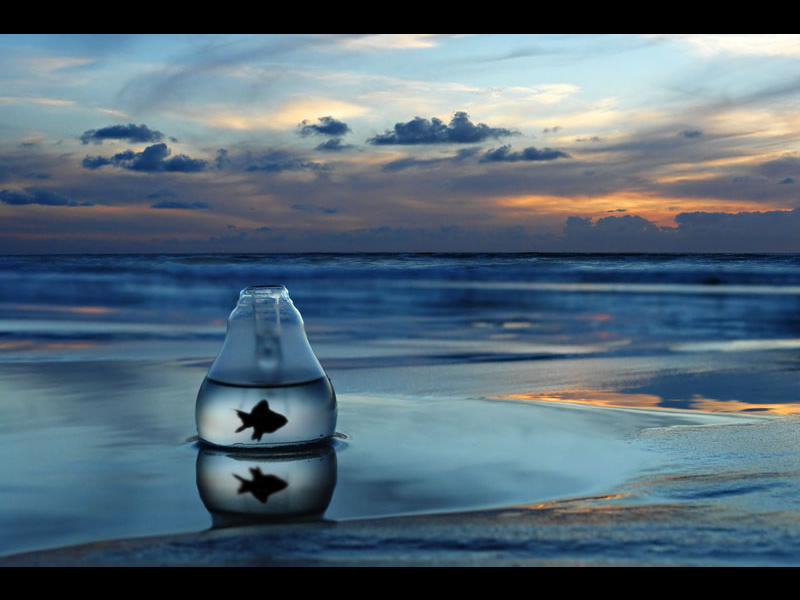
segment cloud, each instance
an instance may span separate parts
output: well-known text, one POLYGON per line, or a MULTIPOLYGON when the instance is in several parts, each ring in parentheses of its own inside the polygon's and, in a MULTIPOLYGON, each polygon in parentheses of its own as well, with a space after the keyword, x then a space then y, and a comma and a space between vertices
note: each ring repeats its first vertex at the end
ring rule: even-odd
POLYGON ((209 204, 204 202, 194 202, 190 203, 177 201, 162 201, 151 205, 151 208, 156 209, 169 209, 192 210, 205 209, 209 208, 209 204))
POLYGON ((771 35, 761 34, 740 34, 730 35, 708 34, 697 34, 685 36, 679 36, 678 39, 687 42, 699 53, 704 56, 710 56, 718 54, 727 54, 747 56, 788 57, 797 58, 800 54, 800 37, 796 34, 771 35))
POLYGON ((228 155, 228 151, 225 149, 218 149, 216 159, 215 157, 215 162, 217 169, 221 170, 227 166, 230 162, 228 155))
POLYGON ((138 125, 130 123, 127 125, 114 125, 96 130, 87 130, 79 138, 83 144, 93 143, 101 145, 104 140, 113 139, 122 139, 132 142, 138 142, 143 143, 160 141, 164 138, 164 134, 159 131, 149 129, 146 125, 138 125))
POLYGON ((278 173, 285 171, 320 170, 330 170, 329 166, 324 164, 308 161, 284 151, 278 150, 273 150, 264 155, 254 163, 246 168, 247 172, 260 171, 278 173))
POLYGON ((562 129, 560 126, 556 126, 552 127, 547 127, 543 129, 542 128, 542 133, 545 134, 552 133, 556 133, 562 129))
POLYGON ((102 167, 107 165, 114 164, 112 160, 101 156, 91 157, 87 156, 83 159, 82 164, 83 168, 94 170, 102 167))
MULTIPOLYGON (((207 38, 203 44, 190 44, 186 51, 165 61, 160 69, 149 69, 146 74, 131 78, 118 93, 117 103, 122 105, 133 115, 163 107, 174 109, 185 101, 205 96, 210 89, 216 94, 228 94, 228 106, 242 98, 233 77, 265 61, 274 62, 284 55, 316 48, 331 48, 337 44, 337 39, 332 36, 291 35, 278 37, 207 38), (223 80, 231 86, 220 86, 223 80)), ((269 77, 262 82, 254 83, 248 91, 273 84, 269 77)), ((302 117, 292 119, 290 126, 296 124, 302 117)))
POLYGON ((659 230, 658 226, 648 220, 636 215, 625 215, 620 217, 611 216, 601 218, 592 224, 590 218, 582 218, 573 216, 568 218, 565 225, 565 232, 576 231, 581 232, 586 231, 588 225, 594 230, 604 234, 624 235, 627 234, 648 234, 657 233, 659 230))
POLYGON ((601 138, 597 136, 592 136, 590 137, 575 138, 574 140, 576 142, 600 142, 601 138))
POLYGON ((51 98, 37 97, 0 97, 0 103, 4 104, 9 103, 28 103, 44 105, 61 106, 71 106, 77 103, 73 100, 68 100, 51 98))
POLYGON ((291 206, 292 210, 308 212, 320 213, 325 214, 335 214, 339 212, 339 208, 318 206, 306 204, 294 204, 291 206))
POLYGON ((570 155, 562 151, 549 148, 544 148, 540 150, 534 147, 525 148, 522 152, 511 152, 511 145, 506 145, 496 149, 490 149, 480 160, 480 162, 507 162, 530 161, 549 161, 561 158, 571 158, 570 155))
POLYGON ((778 182, 780 183, 778 184, 791 184, 795 183, 796 180, 794 178, 790 177, 787 177, 778 182))
POLYGON ((351 131, 350 127, 344 122, 336 119, 330 116, 318 117, 319 124, 310 124, 307 120, 303 120, 298 126, 298 134, 303 137, 311 135, 322 135, 340 137, 351 131))
POLYGON ((418 159, 411 157, 396 160, 385 164, 382 168, 383 171, 400 171, 410 168, 421 167, 421 168, 437 166, 445 164, 453 164, 462 162, 473 156, 479 152, 481 148, 465 148, 459 150, 456 155, 447 157, 427 159, 418 159))
POLYGON ((366 141, 374 145, 401 145, 447 143, 475 143, 484 141, 488 139, 517 135, 519 132, 501 128, 494 128, 482 123, 476 125, 471 122, 466 112, 460 111, 455 113, 449 125, 445 125, 440 119, 434 117, 430 121, 421 117, 417 117, 406 123, 396 123, 393 131, 389 130, 366 141))
POLYGON ((172 198, 176 197, 177 195, 174 191, 168 188, 162 188, 164 189, 157 190, 147 195, 147 199, 156 199, 163 198, 167 197, 172 198))
POLYGON ((343 47, 352 50, 372 50, 376 49, 387 50, 396 50, 430 48, 438 45, 438 40, 451 36, 446 34, 357 34, 353 35, 342 35, 334 39, 343 47))
POLYGON ((800 176, 800 158, 790 155, 761 163, 753 170, 758 174, 771 179, 795 176, 800 176))
POLYGON ((699 130, 682 130, 679 135, 685 138, 691 139, 694 138, 698 138, 702 136, 703 132, 699 130))
POLYGON ((341 138, 332 138, 319 144, 315 149, 319 151, 328 151, 332 152, 341 151, 352 148, 354 146, 346 144, 343 144, 341 138))
POLYGON ((0 190, 0 201, 10 205, 25 205, 36 204, 50 206, 94 206, 89 202, 77 202, 47 188, 26 188, 24 192, 15 191, 6 189, 0 190))
POLYGON ((681 228, 700 230, 714 230, 718 232, 723 230, 727 233, 745 234, 750 235, 759 231, 765 234, 782 230, 797 232, 796 226, 800 223, 800 208, 790 211, 776 211, 731 213, 717 212, 713 213, 703 212, 681 213, 676 216, 675 220, 681 228))
POLYGON ((590 217, 570 216, 566 221, 564 227, 563 249, 569 251, 609 252, 797 252, 800 248, 800 241, 796 234, 800 224, 800 208, 794 210, 728 213, 695 212, 678 214, 674 219, 678 227, 660 227, 651 221, 635 215, 609 216, 593 221, 590 217))
POLYGON ((95 157, 86 156, 82 163, 83 168, 94 170, 110 164, 127 170, 147 172, 181 172, 188 173, 205 171, 207 167, 206 161, 198 159, 193 159, 185 155, 177 155, 171 158, 166 158, 172 153, 165 143, 149 146, 142 151, 137 153, 129 150, 116 154, 109 158, 99 156, 95 157))

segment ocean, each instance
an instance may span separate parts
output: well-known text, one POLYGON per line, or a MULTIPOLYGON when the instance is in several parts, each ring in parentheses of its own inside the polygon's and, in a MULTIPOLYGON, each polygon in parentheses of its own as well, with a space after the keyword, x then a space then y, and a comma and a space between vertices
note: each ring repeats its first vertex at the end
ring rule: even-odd
MULTIPOLYGON (((345 254, 304 254, 300 255, 170 255, 8 256, 0 258, 0 361, 41 358, 70 360, 80 348, 102 351, 117 342, 219 342, 224 334, 224 319, 235 304, 239 290, 251 284, 284 284, 304 316, 311 340, 333 346, 339 341, 409 342, 407 350, 356 357, 375 365, 393 362, 517 360, 555 356, 640 356, 718 350, 789 348, 800 342, 800 255, 345 254)), ((333 349, 331 360, 356 359, 333 349)))

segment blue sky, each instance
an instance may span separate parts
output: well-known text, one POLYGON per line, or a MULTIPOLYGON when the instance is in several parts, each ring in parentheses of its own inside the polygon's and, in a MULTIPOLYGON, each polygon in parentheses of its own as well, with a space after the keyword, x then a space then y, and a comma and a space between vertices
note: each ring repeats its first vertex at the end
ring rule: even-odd
POLYGON ((0 252, 543 251, 800 251, 797 189, 800 184, 800 110, 797 105, 799 36, 474 36, 402 35, 380 36, 5 36, 0 46, 0 252))

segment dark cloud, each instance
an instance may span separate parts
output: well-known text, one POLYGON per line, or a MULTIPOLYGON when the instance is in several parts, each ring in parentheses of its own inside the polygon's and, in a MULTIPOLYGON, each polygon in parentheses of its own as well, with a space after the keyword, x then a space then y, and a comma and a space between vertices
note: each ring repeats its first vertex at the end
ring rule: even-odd
POLYGON ((333 152, 345 150, 354 147, 351 145, 343 144, 342 139, 337 137, 338 138, 332 138, 321 143, 316 147, 316 150, 323 151, 329 151, 333 152))
POLYGON ((680 227, 697 230, 714 230, 718 232, 723 230, 728 233, 751 234, 755 232, 766 234, 784 229, 793 232, 797 231, 796 227, 800 224, 800 209, 795 209, 791 211, 777 211, 726 213, 719 212, 715 213, 702 212, 680 213, 674 218, 680 227))
POLYGON ((796 234, 800 226, 800 209, 780 211, 725 213, 694 212, 677 214, 675 218, 677 227, 661 227, 637 215, 611 216, 594 220, 588 217, 570 216, 564 224, 563 249, 570 251, 611 252, 797 252, 800 248, 800 241, 796 234))
POLYGON ((35 172, 33 173, 28 173, 24 175, 24 177, 32 179, 49 179, 50 175, 47 173, 43 173, 35 172))
POLYGON ((480 162, 507 162, 530 161, 546 161, 555 160, 561 158, 571 158, 570 155, 562 151, 549 148, 544 148, 540 150, 534 147, 525 148, 522 152, 512 152, 509 144, 496 149, 490 149, 480 160, 480 162))
POLYGON ((560 126, 553 126, 555 127, 544 128, 542 131, 543 134, 554 133, 556 133, 562 129, 560 126))
POLYGON ((627 209, 611 209, 613 210, 609 210, 606 212, 627 212, 627 209))
POLYGON ((762 202, 771 202, 780 203, 788 207, 797 204, 797 198, 792 185, 780 185, 774 180, 756 174, 732 176, 724 171, 720 176, 695 180, 676 181, 660 185, 654 184, 649 187, 658 193, 671 197, 694 198, 700 197, 762 202))
POLYGON ((147 195, 148 199, 171 198, 178 196, 175 192, 168 188, 163 188, 165 189, 157 190, 147 195))
POLYGON ((225 149, 218 149, 217 154, 215 161, 217 169, 221 170, 226 167, 230 164, 230 160, 228 157, 228 151, 225 149))
POLYGON ((440 119, 434 117, 430 121, 421 117, 417 117, 406 123, 396 123, 393 132, 389 130, 366 141, 374 145, 389 145, 398 144, 402 145, 446 143, 475 143, 484 141, 491 138, 496 138, 520 134, 519 132, 501 128, 494 128, 482 123, 476 125, 471 122, 467 113, 459 111, 455 113, 449 125, 445 125, 440 119))
POLYGON ((209 208, 209 204, 204 202, 193 202, 191 203, 175 201, 162 201, 151 205, 151 208, 156 209, 169 209, 192 210, 205 209, 209 208))
POLYGON ((780 211, 726 213, 712 213, 698 212, 678 214, 674 219, 678 225, 678 233, 683 243, 683 251, 750 252, 798 252, 800 248, 800 238, 796 235, 800 227, 800 209, 780 211))
POLYGON ((601 138, 597 136, 590 136, 592 137, 575 138, 574 141, 577 142, 600 142, 601 138))
POLYGON ((781 158, 764 162, 755 167, 754 171, 760 175, 771 179, 775 179, 794 176, 800 176, 800 159, 794 156, 785 156, 781 158))
POLYGON ((637 132, 629 136, 608 141, 591 137, 579 139, 583 142, 594 142, 581 148, 582 153, 602 153, 615 152, 628 155, 638 163, 645 163, 649 166, 660 167, 674 160, 682 162, 692 162, 714 158, 724 158, 742 155, 735 146, 731 145, 730 140, 720 137, 710 137, 698 132, 704 139, 704 144, 689 144, 686 139, 692 139, 692 136, 685 136, 683 131, 676 135, 673 128, 663 128, 637 132))
POLYGON ((132 142, 156 142, 161 140, 165 137, 160 131, 152 130, 145 125, 138 125, 131 123, 127 125, 114 125, 96 130, 87 130, 79 138, 83 144, 93 143, 101 145, 104 140, 115 139, 123 139, 132 142))
POLYGON ((566 219, 563 231, 564 250, 583 252, 648 252, 667 251, 672 239, 669 235, 676 228, 660 228, 654 223, 637 215, 625 215, 623 216, 611 216, 600 218, 593 222, 592 218, 588 217, 571 216, 566 219))
POLYGON ((453 156, 439 158, 425 159, 418 159, 411 157, 396 160, 385 164, 382 168, 383 171, 400 171, 410 168, 419 167, 423 168, 428 167, 434 167, 439 165, 460 163, 480 152, 480 148, 466 148, 460 150, 453 156))
POLYGON ((699 130, 682 130, 679 135, 685 138, 698 138, 702 136, 703 132, 699 130))
POLYGON ((9 190, 4 189, 0 191, 0 201, 7 204, 14 205, 25 205, 36 204, 50 206, 94 206, 89 202, 78 202, 46 188, 26 188, 24 192, 9 190))
POLYGON ((794 178, 790 177, 787 177, 778 182, 780 183, 778 184, 791 184, 795 183, 796 180, 794 178))
POLYGON ((320 213, 325 214, 335 214, 339 212, 338 208, 318 206, 305 204, 295 204, 291 206, 292 210, 308 212, 320 213))
POLYGON ((625 215, 620 217, 612 216, 600 218, 593 223, 591 218, 587 217, 569 216, 565 223, 564 231, 565 235, 585 235, 591 233, 602 235, 626 236, 635 235, 650 235, 658 233, 659 229, 657 225, 644 218, 634 215, 625 215))
POLYGON ((313 162, 280 150, 275 150, 267 153, 246 168, 248 172, 259 171, 277 173, 288 171, 317 170, 319 171, 330 170, 330 166, 319 163, 313 162))
POLYGON ((206 161, 198 159, 193 159, 185 155, 177 155, 167 160, 159 161, 154 164, 148 163, 147 168, 142 168, 139 170, 157 171, 182 172, 186 173, 195 172, 200 172, 206 170, 207 166, 206 161))
POLYGON ((305 120, 298 125, 298 134, 304 137, 315 134, 336 137, 340 137, 351 131, 350 127, 345 123, 330 116, 318 117, 319 124, 312 124, 305 120))
POLYGON ((165 143, 149 146, 142 151, 137 153, 130 150, 115 154, 111 158, 87 156, 82 162, 83 167, 92 170, 108 165, 113 165, 127 170, 147 172, 182 172, 187 173, 204 171, 208 168, 205 160, 193 159, 185 155, 177 155, 170 158, 166 158, 172 153, 165 143))
POLYGON ((114 164, 112 160, 104 157, 99 156, 93 157, 86 156, 83 160, 82 163, 83 168, 94 170, 102 167, 107 165, 114 164))

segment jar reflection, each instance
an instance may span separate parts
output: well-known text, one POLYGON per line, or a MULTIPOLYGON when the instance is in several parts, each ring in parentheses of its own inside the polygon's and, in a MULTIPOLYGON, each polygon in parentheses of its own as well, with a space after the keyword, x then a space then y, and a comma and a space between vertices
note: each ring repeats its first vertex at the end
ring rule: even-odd
POLYGON ((201 445, 196 464, 198 490, 202 501, 211 514, 215 528, 258 522, 274 522, 318 519, 323 515, 331 500, 337 479, 337 459, 333 443, 303 447, 298 451, 262 452, 226 451, 201 445))

